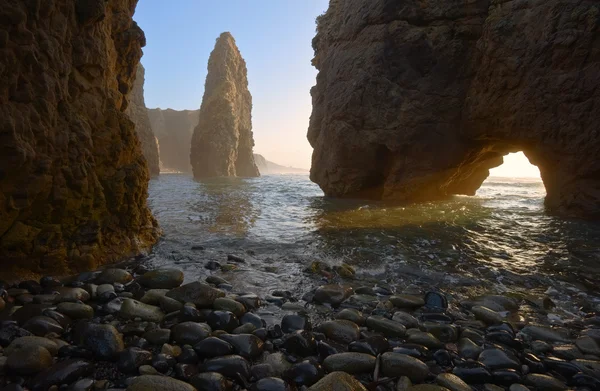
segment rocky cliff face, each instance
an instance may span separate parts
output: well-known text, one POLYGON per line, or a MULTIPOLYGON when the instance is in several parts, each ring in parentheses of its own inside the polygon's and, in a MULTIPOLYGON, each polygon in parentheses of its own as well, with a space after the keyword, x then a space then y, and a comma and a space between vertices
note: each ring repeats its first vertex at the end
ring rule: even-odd
POLYGON ((474 194, 492 167, 500 165, 505 154, 521 150, 540 170, 547 192, 546 205, 558 213, 600 218, 600 140, 595 112, 600 103, 600 64, 599 3, 591 0, 575 1, 557 0, 527 1, 479 0, 466 2, 457 0, 354 0, 342 1, 332 0, 328 11, 318 19, 314 64, 318 69, 317 85, 312 89, 313 107, 308 137, 314 148, 311 177, 328 195, 408 200, 430 200, 453 194, 474 194))
POLYGON ((252 150, 254 145, 251 120, 252 101, 248 86, 246 65, 230 33, 223 33, 217 40, 215 47, 210 56, 204 94, 197 125, 192 140, 190 159, 194 175, 197 179, 210 177, 225 176, 233 176, 252 177, 259 176, 259 172, 254 161, 252 150))
POLYGON ((160 158, 163 169, 188 173, 191 172, 191 167, 189 155, 191 146, 191 141, 193 133, 198 121, 199 110, 186 110, 178 111, 170 109, 164 110, 158 109, 148 109, 151 126, 158 140, 160 151, 160 158))
POLYGON ((141 63, 138 66, 135 82, 129 97, 129 105, 126 112, 134 123, 140 141, 143 154, 146 160, 150 176, 155 177, 160 174, 158 145, 149 121, 147 109, 145 103, 144 94, 145 70, 141 63))
POLYGON ((27 273, 66 273, 72 270, 88 269, 138 252, 154 243, 157 238, 157 227, 146 205, 148 173, 133 124, 125 113, 128 103, 127 95, 131 90, 145 37, 132 18, 137 0, 76 0, 35 1, 5 0, 0 8, 0 264, 0 278, 27 273))

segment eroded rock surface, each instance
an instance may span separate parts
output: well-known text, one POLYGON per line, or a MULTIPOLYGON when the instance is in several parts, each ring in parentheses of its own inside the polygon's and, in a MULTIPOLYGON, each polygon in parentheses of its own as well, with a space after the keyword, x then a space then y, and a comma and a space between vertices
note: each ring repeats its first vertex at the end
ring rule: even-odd
POLYGON ((143 154, 146 160, 150 176, 155 177, 160 174, 159 161, 159 153, 157 140, 153 132, 148 115, 148 111, 145 104, 144 95, 145 70, 140 62, 137 69, 137 73, 133 88, 129 98, 130 103, 126 112, 134 123, 140 141, 143 154))
POLYGON ((182 110, 164 109, 157 108, 153 109, 148 109, 148 113, 153 131, 157 138, 159 146, 161 163, 164 170, 183 172, 192 172, 189 155, 191 145, 191 141, 194 130, 198 123, 199 110, 182 110))
POLYGON ((319 69, 317 84, 312 91, 314 105, 307 137, 314 148, 311 177, 330 196, 407 200, 431 200, 454 194, 474 194, 489 173, 489 168, 499 166, 507 153, 522 150, 532 163, 538 166, 547 191, 546 204, 551 210, 565 214, 600 218, 600 144, 596 111, 599 104, 600 44, 598 30, 600 7, 596 1, 503 1, 499 0, 459 1, 332 0, 328 11, 318 19, 314 64, 319 69))
POLYGON ((199 120, 192 139, 190 159, 194 175, 197 179, 210 177, 229 176, 254 177, 260 176, 254 160, 252 150, 254 145, 251 120, 252 99, 248 87, 246 64, 239 51, 231 34, 226 32, 218 38, 214 49, 210 56, 204 94, 199 116, 199 120))
POLYGON ((156 224, 146 205, 148 173, 133 124, 125 113, 145 38, 143 32, 132 19, 137 0, 78 0, 34 1, 6 0, 0 8, 0 264, 0 279, 35 273, 66 273, 72 270, 87 269, 137 253, 155 242, 158 234, 156 224))

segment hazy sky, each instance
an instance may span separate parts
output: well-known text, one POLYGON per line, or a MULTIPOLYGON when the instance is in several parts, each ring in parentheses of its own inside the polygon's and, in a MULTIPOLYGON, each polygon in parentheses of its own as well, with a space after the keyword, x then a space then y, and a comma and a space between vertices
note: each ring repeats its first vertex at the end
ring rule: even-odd
MULTIPOLYGON (((311 108, 310 88, 315 84, 316 70, 311 64, 313 53, 311 42, 315 34, 315 18, 327 9, 328 0, 178 0, 172 3, 161 0, 142 0, 138 3, 135 19, 146 33, 147 41, 142 62, 146 70, 145 95, 146 104, 148 108, 198 109, 201 103, 208 59, 217 38, 224 30, 232 33, 247 64, 250 91, 253 97, 253 128, 255 143, 255 152, 263 154, 266 158, 280 164, 309 169, 312 150, 306 138, 311 108)), ((505 158, 505 164, 493 170, 492 176, 540 176, 537 168, 529 164, 523 154, 511 154, 505 158)))
POLYGON ((328 0, 220 0, 216 1, 184 0, 169 2, 162 0, 141 0, 138 4, 134 18, 145 32, 147 41, 142 62, 146 70, 145 95, 146 104, 149 108, 198 109, 201 103, 206 75, 208 58, 218 36, 225 31, 231 31, 247 64, 250 91, 253 97, 253 128, 255 143, 255 152, 260 153, 270 160, 280 164, 309 169, 312 150, 306 138, 311 108, 310 88, 315 84, 316 70, 311 64, 313 53, 311 42, 315 34, 315 18, 327 9, 328 0))

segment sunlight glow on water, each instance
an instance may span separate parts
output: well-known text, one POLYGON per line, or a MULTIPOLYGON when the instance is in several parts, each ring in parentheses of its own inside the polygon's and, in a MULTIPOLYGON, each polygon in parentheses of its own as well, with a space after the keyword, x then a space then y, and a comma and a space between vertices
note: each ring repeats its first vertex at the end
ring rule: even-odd
POLYGON ((516 289, 544 289, 558 280, 578 285, 597 286, 600 281, 600 226, 594 223, 556 218, 545 214, 543 203, 545 190, 540 180, 489 178, 474 197, 455 197, 451 200, 400 206, 377 202, 326 199, 316 185, 303 175, 266 176, 252 179, 224 178, 198 183, 189 176, 170 174, 151 181, 149 202, 164 232, 164 237, 154 251, 153 262, 157 265, 177 265, 194 277, 206 274, 203 264, 209 260, 223 261, 227 253, 242 253, 250 262, 242 267, 245 273, 230 276, 258 289, 295 286, 303 290, 302 269, 312 260, 324 260, 331 263, 347 262, 358 266, 360 270, 406 282, 419 281, 425 284, 461 284, 483 286, 510 286, 516 289), (202 252, 190 250, 193 245, 203 245, 206 250, 202 252))

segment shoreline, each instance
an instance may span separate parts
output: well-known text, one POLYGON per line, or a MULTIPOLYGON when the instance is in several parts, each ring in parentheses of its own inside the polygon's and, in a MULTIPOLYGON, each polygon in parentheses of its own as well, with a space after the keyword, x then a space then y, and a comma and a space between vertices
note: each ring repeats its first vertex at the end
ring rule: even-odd
POLYGON ((214 272, 204 280, 185 283, 183 272, 174 268, 149 270, 140 258, 92 272, 86 272, 63 279, 44 277, 39 281, 23 281, 16 286, 3 285, 0 306, 0 343, 3 349, 0 359, 0 386, 8 390, 33 389, 114 389, 232 390, 237 389, 261 390, 330 389, 332 381, 345 389, 412 390, 509 390, 563 389, 590 390, 600 385, 600 318, 594 309, 584 309, 561 327, 551 327, 544 302, 538 308, 529 301, 506 295, 490 295, 461 300, 451 292, 424 291, 416 285, 390 286, 375 284, 351 288, 348 283, 357 274, 351 266, 343 264, 331 270, 319 262, 309 266, 307 278, 322 277, 324 284, 299 297, 293 292, 278 290, 260 297, 235 287, 214 272))

